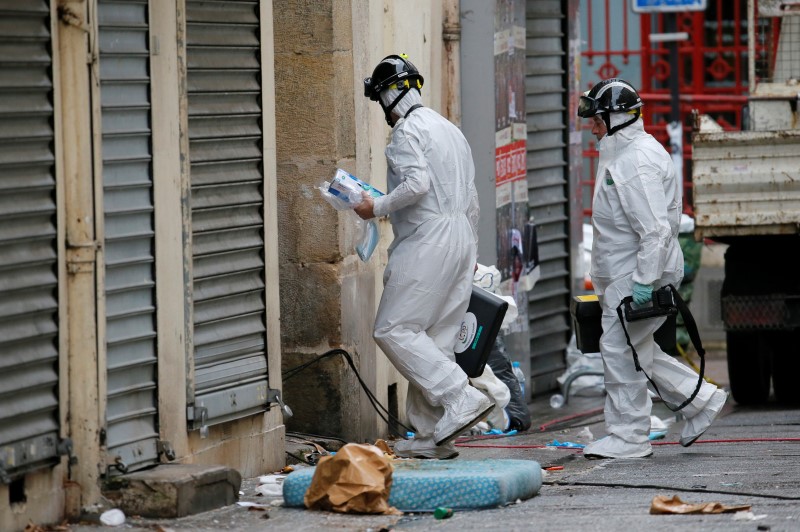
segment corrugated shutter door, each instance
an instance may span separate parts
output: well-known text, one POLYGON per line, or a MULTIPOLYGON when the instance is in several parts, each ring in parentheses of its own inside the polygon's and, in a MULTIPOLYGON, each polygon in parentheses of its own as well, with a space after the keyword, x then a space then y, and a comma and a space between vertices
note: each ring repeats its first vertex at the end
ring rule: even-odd
POLYGON ((571 285, 569 243, 569 183, 565 133, 567 121, 565 103, 566 72, 564 67, 566 40, 561 30, 565 18, 559 0, 529 0, 527 4, 526 95, 529 203, 537 228, 541 269, 541 277, 529 295, 529 308, 532 390, 539 394, 557 387, 556 378, 565 369, 565 354, 570 335, 569 299, 571 285))
POLYGON ((267 371, 264 279, 263 192, 259 20, 259 2, 252 1, 187 1, 187 46, 191 180, 195 373, 195 407, 203 407, 208 412, 204 424, 215 424, 266 410, 267 371))
POLYGON ((26 471, 55 463, 59 435, 58 368, 58 299, 55 160, 54 155, 52 62, 49 5, 43 0, 0 0, 0 162, 0 482, 5 482, 26 471))
POLYGON ((102 122, 102 141, 104 200, 107 376, 107 446, 110 457, 118 457, 124 469, 133 470, 158 462, 156 319, 154 285, 154 217, 151 155, 148 8, 148 0, 99 0, 98 5, 102 122))

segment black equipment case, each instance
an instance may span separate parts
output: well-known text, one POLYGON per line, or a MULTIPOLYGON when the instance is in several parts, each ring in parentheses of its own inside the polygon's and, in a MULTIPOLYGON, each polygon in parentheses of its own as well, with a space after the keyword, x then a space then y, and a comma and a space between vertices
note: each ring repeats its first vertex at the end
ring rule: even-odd
POLYGON ((486 290, 474 285, 468 309, 461 326, 455 348, 456 361, 470 378, 478 377, 482 374, 492 349, 509 305, 506 301, 486 290))

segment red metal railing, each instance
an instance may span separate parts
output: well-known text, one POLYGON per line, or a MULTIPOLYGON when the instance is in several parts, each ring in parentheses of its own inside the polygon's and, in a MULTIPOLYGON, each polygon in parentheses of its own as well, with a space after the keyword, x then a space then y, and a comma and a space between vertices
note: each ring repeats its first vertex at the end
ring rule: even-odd
MULTIPOLYGON (((597 9, 598 2, 586 0, 587 48, 582 52, 587 68, 583 69, 582 85, 588 89, 602 79, 619 75, 623 68, 629 68, 631 58, 638 57, 641 65, 640 79, 627 79, 638 88, 645 103, 644 116, 646 129, 668 148, 669 144, 666 127, 670 120, 672 105, 670 87, 671 76, 678 75, 680 97, 678 102, 679 116, 683 125, 684 193, 684 211, 691 213, 691 114, 694 109, 710 115, 726 129, 742 129, 742 112, 747 100, 747 0, 708 0, 708 9, 704 11, 677 14, 677 31, 688 33, 689 39, 678 43, 678 73, 671 72, 669 57, 669 43, 651 43, 649 34, 666 32, 666 15, 640 15, 629 12, 630 0, 603 0, 604 12, 597 9), (604 49, 593 47, 594 32, 599 24, 605 32, 604 49), (640 26, 638 49, 629 48, 629 35, 635 34, 635 25, 640 26), (622 32, 622 48, 612 49, 612 34, 622 32), (622 12, 621 28, 617 27, 619 18, 612 17, 612 7, 616 13, 622 12)), ((593 188, 597 154, 592 135, 584 134, 584 167, 580 182, 584 189, 584 215, 591 216, 591 192, 593 188)))

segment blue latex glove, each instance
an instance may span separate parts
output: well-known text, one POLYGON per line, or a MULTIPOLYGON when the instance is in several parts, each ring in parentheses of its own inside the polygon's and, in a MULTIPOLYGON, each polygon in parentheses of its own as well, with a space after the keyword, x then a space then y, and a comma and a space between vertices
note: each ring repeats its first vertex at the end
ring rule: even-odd
POLYGON ((652 299, 653 286, 649 285, 645 285, 635 282, 634 282, 632 295, 634 303, 637 305, 643 305, 650 302, 652 299))

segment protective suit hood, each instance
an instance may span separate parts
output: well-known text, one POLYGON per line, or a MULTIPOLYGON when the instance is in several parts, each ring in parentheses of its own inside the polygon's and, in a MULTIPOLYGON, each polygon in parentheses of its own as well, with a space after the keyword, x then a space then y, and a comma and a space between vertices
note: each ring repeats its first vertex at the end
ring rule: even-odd
MULTIPOLYGON (((405 94, 395 105, 393 109, 394 112, 401 117, 404 117, 411 107, 415 105, 422 104, 420 92, 416 89, 410 89, 405 94)), ((388 107, 402 94, 400 90, 396 89, 386 89, 379 94, 384 107, 388 107)))
MULTIPOLYGON (((613 135, 606 134, 603 138, 599 140, 597 145, 600 153, 600 164, 607 162, 615 157, 620 151, 625 149, 633 140, 643 135, 647 135, 644 129, 643 121, 641 117, 633 123, 617 131, 613 135)), ((622 124, 630 119, 631 115, 624 113, 611 113, 610 118, 612 127, 622 124)))

